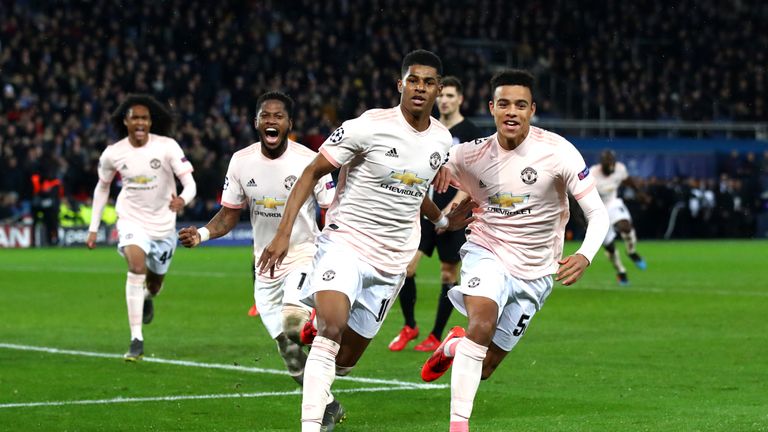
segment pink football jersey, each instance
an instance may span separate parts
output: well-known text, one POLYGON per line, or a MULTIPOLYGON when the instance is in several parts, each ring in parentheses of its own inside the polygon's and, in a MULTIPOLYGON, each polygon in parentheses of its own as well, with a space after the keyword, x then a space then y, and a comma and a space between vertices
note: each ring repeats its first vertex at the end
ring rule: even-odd
POLYGON ((174 175, 178 177, 193 171, 193 167, 187 159, 178 143, 172 138, 153 134, 149 134, 148 142, 142 147, 133 147, 127 137, 107 147, 100 157, 98 171, 99 178, 104 182, 111 183, 116 173, 120 174, 122 188, 117 198, 116 207, 119 219, 131 221, 142 227, 151 238, 158 239, 167 237, 175 232, 176 213, 169 209, 169 205, 173 195, 177 193, 174 175))
MULTIPOLYGON (((254 254, 258 257, 274 236, 282 216, 286 201, 296 181, 306 167, 316 156, 315 152, 293 141, 289 141, 286 151, 276 159, 269 159, 261 153, 261 143, 255 143, 235 153, 230 161, 222 192, 222 205, 231 208, 248 208, 253 231, 254 254)), ((281 278, 295 268, 312 261, 316 250, 315 239, 320 232, 316 220, 316 206, 329 207, 335 193, 335 187, 331 175, 326 175, 315 185, 313 197, 309 199, 302 205, 293 227, 288 252, 280 267, 275 269, 275 278, 281 278)), ((268 272, 259 278, 270 279, 268 272)))
POLYGON ((448 165, 465 190, 479 206, 475 213, 476 219, 470 226, 467 240, 486 248, 495 254, 511 274, 522 279, 531 280, 555 273, 562 254, 565 226, 569 217, 567 191, 579 199, 594 188, 594 181, 582 157, 575 147, 561 136, 532 126, 526 139, 516 148, 510 151, 500 146, 495 135, 454 146, 448 165))
POLYGON ((327 215, 327 223, 323 233, 336 241, 340 241, 359 253, 360 258, 380 270, 392 273, 402 273, 416 250, 420 237, 419 213, 421 204, 432 180, 446 159, 453 139, 446 128, 432 117, 429 129, 421 132, 414 129, 403 117, 400 106, 394 108, 369 110, 359 117, 345 122, 323 144, 320 151, 334 166, 341 167, 336 196, 327 215))

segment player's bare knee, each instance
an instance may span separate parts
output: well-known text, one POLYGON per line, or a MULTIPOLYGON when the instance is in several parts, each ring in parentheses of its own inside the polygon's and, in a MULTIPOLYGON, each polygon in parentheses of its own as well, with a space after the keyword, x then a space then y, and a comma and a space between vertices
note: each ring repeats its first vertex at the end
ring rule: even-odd
POLYGON ((616 228, 622 233, 628 233, 632 230, 632 226, 630 222, 626 220, 623 220, 616 223, 616 228))
POLYGON ((344 323, 338 322, 329 321, 321 322, 318 318, 318 335, 323 337, 334 341, 340 343, 346 326, 344 323))
POLYGON ((441 268, 441 283, 446 284, 455 284, 458 279, 458 272, 459 268, 457 263, 442 263, 441 268))
POLYGON ((291 340, 297 343, 300 343, 300 333, 304 325, 309 320, 310 312, 300 306, 292 305, 284 305, 282 311, 282 321, 284 334, 291 340))
POLYGON ((130 263, 129 261, 128 267, 128 271, 135 274, 147 274, 147 268, 145 263, 141 262, 135 263, 130 263))
POLYGON ((496 329, 496 325, 495 321, 489 320, 474 320, 469 323, 467 331, 467 337, 475 343, 485 346, 489 346, 496 329))

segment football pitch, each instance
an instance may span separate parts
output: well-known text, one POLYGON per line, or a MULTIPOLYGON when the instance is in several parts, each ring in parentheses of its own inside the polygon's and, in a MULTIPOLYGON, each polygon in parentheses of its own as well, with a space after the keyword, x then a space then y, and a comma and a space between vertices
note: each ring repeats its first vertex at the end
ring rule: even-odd
MULTIPOLYGON (((145 361, 133 364, 121 360, 129 342, 124 291, 126 265, 113 248, 0 250, 0 431, 299 431, 301 392, 285 372, 276 350, 258 318, 246 316, 252 301, 249 248, 178 248, 162 294, 155 300, 155 322, 144 327, 145 361)), ((525 337, 489 380, 481 383, 472 417, 472 431, 768 431, 768 286, 767 241, 734 241, 640 242, 640 250, 650 267, 642 273, 627 260, 631 287, 618 287, 607 259, 600 253, 584 278, 574 288, 557 284, 543 309, 532 321, 525 337)), ((449 374, 429 386, 421 382, 419 372, 427 354, 412 350, 413 342, 401 353, 388 352, 387 345, 403 324, 398 304, 394 306, 383 328, 351 375, 337 380, 333 388, 349 416, 335 431, 442 431, 448 429, 449 374)), ((418 293, 417 316, 423 339, 431 329, 439 287, 439 262, 424 259, 417 274, 418 293)), ((465 324, 465 318, 454 311, 449 325, 465 324)))

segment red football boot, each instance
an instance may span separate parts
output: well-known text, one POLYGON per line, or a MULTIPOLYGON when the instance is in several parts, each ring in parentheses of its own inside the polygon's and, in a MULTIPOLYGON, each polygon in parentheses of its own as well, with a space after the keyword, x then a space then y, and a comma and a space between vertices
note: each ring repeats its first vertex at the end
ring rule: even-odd
POLYGON ((426 382, 431 382, 441 377, 451 366, 454 359, 453 357, 449 357, 444 354, 444 348, 447 342, 455 338, 465 337, 466 332, 462 327, 456 326, 450 330, 443 341, 435 350, 423 366, 421 374, 422 380, 426 382))
POLYGON ((403 350, 410 341, 414 339, 419 336, 419 331, 417 327, 413 328, 407 325, 405 325, 400 332, 391 342, 388 346, 391 351, 399 351, 403 350))
POLYGON ((259 315, 259 312, 255 304, 249 309, 248 314, 248 316, 254 317, 259 315))
POLYGON ((434 334, 430 333, 428 337, 420 343, 414 347, 414 350, 422 352, 432 352, 439 346, 441 342, 434 334))
POLYGON ((314 320, 316 315, 315 309, 312 309, 311 314, 308 321, 304 325, 300 333, 300 339, 302 343, 307 346, 311 346, 317 334, 317 329, 314 324, 314 320))

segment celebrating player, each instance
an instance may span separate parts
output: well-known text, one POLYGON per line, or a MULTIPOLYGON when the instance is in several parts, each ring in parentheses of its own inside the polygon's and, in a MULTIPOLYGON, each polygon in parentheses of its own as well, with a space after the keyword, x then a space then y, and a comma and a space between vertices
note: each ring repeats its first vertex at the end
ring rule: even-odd
POLYGON ((623 163, 616 161, 615 153, 611 150, 604 150, 601 155, 600 163, 593 165, 590 169, 594 174, 598 192, 607 209, 611 226, 603 242, 604 247, 609 258, 617 273, 617 280, 620 285, 629 285, 627 273, 615 246, 616 232, 618 231, 624 241, 627 254, 639 269, 645 270, 647 265, 643 258, 636 252, 637 238, 631 216, 622 199, 618 197, 619 186, 625 184, 638 190, 637 186, 629 175, 626 167, 623 163))
MULTIPOLYGON (((284 260, 299 207, 319 178, 341 166, 336 196, 327 215, 327 223, 318 241, 318 251, 310 284, 303 289, 302 296, 316 307, 318 330, 305 367, 302 407, 302 432, 319 431, 328 395, 336 374, 345 375, 349 373, 379 329, 404 280, 406 267, 416 249, 419 238, 419 211, 422 206, 433 221, 441 221, 440 226, 447 224, 434 204, 425 200, 427 189, 448 155, 451 139, 448 130, 430 115, 440 87, 441 61, 434 53, 417 49, 403 58, 398 88, 401 94, 400 105, 392 108, 369 110, 356 119, 345 121, 322 145, 320 153, 301 175, 288 199, 283 217, 273 240, 264 250, 258 264, 260 271, 276 271, 284 260)), ((440 184, 437 190, 444 190, 446 185, 440 184)))
POLYGON ((607 213, 595 188, 595 182, 582 157, 572 144, 560 136, 529 124, 535 110, 532 90, 535 78, 526 71, 510 70, 496 74, 491 80, 492 98, 488 105, 498 131, 492 136, 453 147, 448 167, 465 190, 480 207, 475 213, 476 220, 470 224, 466 243, 462 248, 461 284, 448 292, 455 307, 468 317, 468 330, 455 326, 423 366, 422 377, 426 382, 437 379, 453 364, 451 380, 450 431, 468 431, 473 403, 480 380, 488 378, 523 335, 532 318, 543 305, 553 286, 552 274, 566 286, 577 282, 596 253, 608 227, 607 213), (565 226, 569 216, 567 192, 571 193, 584 211, 588 224, 585 240, 574 254, 561 260, 565 226))
POLYGON ((109 197, 110 185, 116 173, 120 174, 123 186, 117 198, 116 208, 118 215, 117 228, 119 236, 118 251, 127 261, 126 299, 131 338, 129 350, 123 357, 128 361, 137 361, 143 357, 143 344, 142 323, 149 324, 154 316, 153 297, 159 293, 173 256, 177 241, 175 228, 176 216, 196 195, 196 185, 192 175, 193 168, 177 142, 169 137, 173 124, 173 118, 167 109, 150 95, 130 95, 110 116, 114 127, 124 138, 106 148, 100 157, 98 169, 99 181, 94 191, 92 217, 86 244, 92 250, 95 246, 102 212, 109 197), (174 175, 178 178, 184 188, 177 197, 174 175))
MULTIPOLYGON (((287 138, 292 126, 293 100, 282 92, 269 92, 258 97, 255 124, 261 140, 235 153, 230 162, 223 186, 221 209, 204 228, 186 227, 179 231, 179 239, 185 247, 194 247, 207 240, 225 235, 237 225, 242 208, 249 208, 253 234, 254 255, 260 252, 275 234, 289 194, 303 170, 314 158, 317 153, 287 138)), ((309 277, 316 248, 314 242, 319 232, 315 216, 317 206, 326 207, 331 204, 335 191, 331 175, 325 175, 312 186, 313 195, 311 199, 305 199, 299 210, 283 265, 272 275, 255 274, 254 298, 263 323, 276 344, 287 369, 297 383, 302 384, 306 357, 299 340, 299 332, 309 317, 311 308, 299 301, 299 293, 309 277)), ((329 401, 324 418, 324 425, 331 426, 343 418, 343 409, 336 400, 329 401)))
MULTIPOLYGON (((458 279, 460 264, 459 250, 465 241, 464 231, 460 230, 437 233, 433 224, 421 217, 421 237, 418 249, 408 266, 406 278, 399 296, 400 304, 406 323, 400 332, 389 345, 389 349, 393 351, 403 350, 409 341, 417 337, 419 333, 415 318, 416 289, 415 272, 419 262, 425 254, 431 257, 436 247, 441 263, 441 290, 434 325, 428 336, 413 348, 418 351, 432 352, 439 344, 442 334, 452 311, 453 307, 446 293, 455 285, 458 279)), ((460 109, 463 99, 463 85, 457 77, 447 76, 441 80, 442 88, 437 98, 437 104, 440 115, 440 122, 450 130, 454 145, 480 137, 481 132, 472 122, 462 116, 460 109)), ((444 193, 434 192, 432 196, 433 202, 446 213, 454 202, 459 202, 467 195, 452 188, 444 193)))

